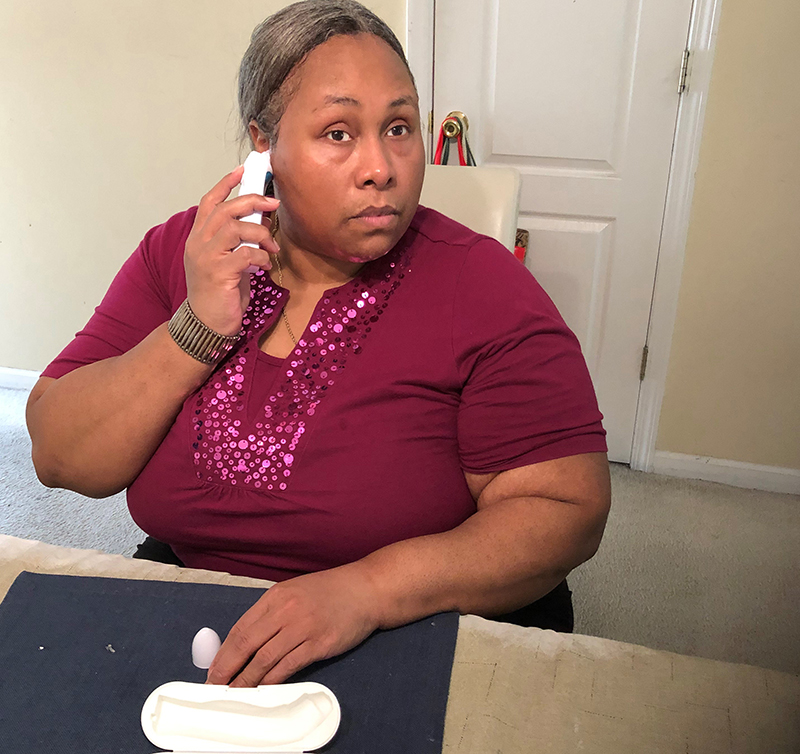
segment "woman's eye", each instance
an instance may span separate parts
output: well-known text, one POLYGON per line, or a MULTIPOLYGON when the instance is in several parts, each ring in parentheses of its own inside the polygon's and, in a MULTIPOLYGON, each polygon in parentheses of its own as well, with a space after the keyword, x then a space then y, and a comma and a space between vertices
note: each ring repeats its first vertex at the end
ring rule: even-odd
POLYGON ((326 137, 333 141, 340 142, 348 141, 351 139, 350 135, 346 132, 340 129, 336 129, 331 131, 326 134, 326 137))
POLYGON ((392 136, 402 136, 409 132, 409 127, 403 124, 399 124, 390 128, 388 133, 392 136))

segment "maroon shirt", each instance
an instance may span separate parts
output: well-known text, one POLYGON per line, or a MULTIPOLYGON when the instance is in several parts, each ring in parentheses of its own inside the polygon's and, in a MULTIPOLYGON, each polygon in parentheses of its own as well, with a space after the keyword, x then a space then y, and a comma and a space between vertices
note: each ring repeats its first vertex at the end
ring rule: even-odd
MULTIPOLYGON (((254 274, 250 307, 245 316, 242 339, 199 391, 188 398, 169 433, 127 492, 133 520, 147 533, 170 544, 186 565, 277 580, 350 562, 394 541, 453 529, 477 510, 463 473, 485 474, 576 454, 606 450, 602 420, 578 342, 533 276, 499 242, 475 233, 432 210, 420 206, 406 234, 386 256, 365 265, 353 281, 325 293, 293 353, 283 361, 258 350, 258 335, 276 322, 288 294, 263 273, 254 274)), ((187 295, 182 252, 197 209, 190 209, 151 230, 119 272, 90 322, 43 373, 56 378, 82 365, 126 352, 172 315, 187 295)))

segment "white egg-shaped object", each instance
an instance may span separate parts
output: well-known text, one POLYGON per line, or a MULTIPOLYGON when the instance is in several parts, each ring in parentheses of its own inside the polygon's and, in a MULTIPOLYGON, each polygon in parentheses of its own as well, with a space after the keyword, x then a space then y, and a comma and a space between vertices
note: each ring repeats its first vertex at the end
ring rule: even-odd
POLYGON ((194 637, 192 643, 192 662, 197 668, 204 669, 208 669, 221 646, 221 641, 219 636, 212 628, 205 627, 200 629, 194 637))

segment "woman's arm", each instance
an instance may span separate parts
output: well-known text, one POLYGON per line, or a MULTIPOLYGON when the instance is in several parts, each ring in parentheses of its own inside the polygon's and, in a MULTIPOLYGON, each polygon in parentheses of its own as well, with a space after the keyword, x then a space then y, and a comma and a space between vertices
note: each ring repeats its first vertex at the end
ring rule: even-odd
MULTIPOLYGON (((185 399, 205 381, 212 369, 183 352, 172 339, 165 322, 125 354, 80 367, 59 379, 41 378, 32 391, 27 408, 27 421, 33 444, 33 462, 40 480, 47 485, 67 488, 99 498, 121 491, 133 481, 155 451, 177 415, 185 399)), ((224 178, 201 200, 184 252, 188 297, 193 311, 204 324, 224 335, 238 334, 249 299, 249 276, 245 271, 252 265, 270 269, 268 249, 277 249, 267 227, 242 222, 237 219, 255 211, 273 212, 279 201, 252 194, 225 201, 242 176, 241 166, 224 178), (242 240, 260 244, 263 248, 242 247, 232 252, 242 240)))
POLYGON ((392 628, 438 612, 451 610, 488 616, 502 614, 529 604, 553 589, 569 571, 592 556, 599 545, 610 504, 610 481, 606 454, 592 453, 543 462, 493 475, 467 477, 479 510, 454 530, 391 544, 352 564, 275 584, 234 626, 209 671, 209 682, 244 686, 281 682, 312 662, 339 654, 358 644, 377 628, 392 628))
POLYGON ((164 323, 127 353, 78 368, 58 379, 43 377, 37 382, 28 400, 27 421, 33 444, 33 462, 39 479, 47 486, 71 489, 92 497, 106 497, 122 490, 132 482, 156 450, 175 418, 187 396, 203 383, 212 369, 182 351, 171 338, 164 323))
POLYGON ((535 601, 552 590, 576 567, 592 557, 599 546, 610 505, 610 478, 606 453, 592 453, 549 461, 486 476, 468 475, 471 490, 477 493, 478 512, 450 532, 395 543, 373 553, 362 561, 382 601, 380 628, 391 628, 446 609, 489 617, 510 612, 535 601))

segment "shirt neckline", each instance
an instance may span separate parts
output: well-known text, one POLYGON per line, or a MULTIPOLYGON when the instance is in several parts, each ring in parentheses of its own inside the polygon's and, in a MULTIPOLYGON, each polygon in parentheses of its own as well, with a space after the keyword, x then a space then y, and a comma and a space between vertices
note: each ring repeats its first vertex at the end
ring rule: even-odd
POLYGON ((275 356, 267 353, 262 350, 256 345, 257 354, 256 355, 258 360, 266 363, 272 366, 280 367, 284 365, 286 359, 275 356))

